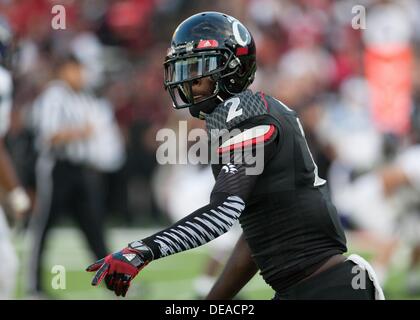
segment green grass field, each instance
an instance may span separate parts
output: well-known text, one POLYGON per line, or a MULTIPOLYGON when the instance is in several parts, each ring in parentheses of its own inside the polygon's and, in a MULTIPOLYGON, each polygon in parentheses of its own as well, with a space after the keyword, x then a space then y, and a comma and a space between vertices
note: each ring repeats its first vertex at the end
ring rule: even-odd
MULTIPOLYGON (((48 290, 48 294, 55 299, 122 299, 116 297, 102 285, 96 288, 89 285, 93 274, 83 271, 87 266, 94 261, 86 247, 82 236, 76 229, 66 228, 59 228, 54 230, 48 240, 46 254, 44 262, 44 287, 48 290), (52 272, 53 267, 58 265, 65 267, 65 289, 52 289, 52 283, 57 274, 52 272)), ((205 246, 159 260, 153 262, 136 277, 125 299, 195 299, 196 297, 193 285, 194 280, 201 272, 205 265, 208 249, 205 246)), ((109 232, 109 242, 115 250, 122 248, 129 242, 150 234, 154 230, 124 229, 116 229, 109 232)), ((263 281, 260 276, 256 276, 244 289, 240 297, 246 299, 269 299, 273 296, 273 292, 263 281)), ((24 294, 23 285, 26 276, 27 262, 22 262, 17 293, 17 298, 27 298, 24 294)), ((25 244, 21 243, 18 249, 20 257, 25 256, 25 244)))
MULTIPOLYGON (((97 288, 89 285, 93 274, 83 271, 93 260, 86 248, 83 237, 78 230, 71 228, 57 228, 52 231, 47 244, 47 249, 44 264, 44 286, 52 299, 124 299, 116 297, 102 285, 97 288), (51 271, 56 265, 65 267, 65 289, 53 289, 52 283, 57 275, 51 271)), ((161 300, 172 299, 197 299, 193 286, 194 280, 203 270, 209 250, 204 246, 199 248, 152 262, 148 267, 144 269, 134 281, 125 299, 157 299, 161 300)), ((397 267, 392 273, 385 287, 386 299, 420 299, 420 296, 414 297, 408 295, 405 291, 405 273, 397 267)), ((154 230, 136 229, 113 229, 108 233, 109 241, 113 250, 120 249, 131 241, 150 234, 154 230)), ((240 295, 241 299, 260 299, 267 300, 272 298, 273 292, 258 275, 243 289, 240 295)), ((24 295, 23 285, 26 280, 27 261, 25 261, 27 247, 24 242, 18 242, 18 251, 22 261, 17 292, 17 298, 29 298, 24 295)))

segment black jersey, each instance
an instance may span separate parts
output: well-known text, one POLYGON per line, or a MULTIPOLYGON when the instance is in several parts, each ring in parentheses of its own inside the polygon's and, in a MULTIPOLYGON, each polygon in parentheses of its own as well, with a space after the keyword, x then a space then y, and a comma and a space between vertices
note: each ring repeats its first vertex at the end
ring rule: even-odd
POLYGON ((229 230, 236 221, 240 221, 244 234, 263 277, 274 290, 280 292, 309 275, 319 264, 332 255, 346 251, 345 237, 335 209, 330 200, 326 187, 326 181, 318 177, 317 168, 307 145, 301 125, 295 113, 280 102, 261 93, 254 94, 247 90, 222 103, 210 114, 206 116, 206 123, 217 160, 212 166, 216 181, 210 197, 210 203, 188 215, 170 227, 144 239, 143 243, 151 249, 156 259, 197 247, 211 241, 229 230))
MULTIPOLYGON (((245 201, 245 209, 239 218, 246 239, 264 279, 275 290, 279 292, 298 282, 314 271, 326 258, 346 251, 346 239, 335 208, 331 202, 325 181, 318 176, 317 167, 307 144, 302 126, 296 113, 279 101, 262 93, 253 93, 248 90, 234 97, 234 102, 227 102, 220 106, 206 119, 208 128, 212 133, 216 129, 229 129, 240 128, 242 131, 255 126, 274 126, 278 132, 276 139, 269 144, 265 140, 266 154, 264 171, 256 177, 238 177, 237 189, 244 189, 247 183, 252 184, 252 190, 248 189, 245 201)), ((213 170, 215 177, 219 174, 222 164, 213 164, 213 170)), ((227 188, 219 183, 220 190, 227 188)), ((234 194, 240 194, 239 190, 234 194)))

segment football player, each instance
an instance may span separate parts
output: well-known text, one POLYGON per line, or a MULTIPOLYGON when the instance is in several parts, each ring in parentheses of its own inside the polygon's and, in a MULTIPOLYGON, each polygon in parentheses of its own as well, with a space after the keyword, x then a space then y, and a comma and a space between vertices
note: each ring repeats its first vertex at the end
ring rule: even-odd
MULTIPOLYGON (((12 102, 12 76, 7 68, 10 57, 10 47, 12 39, 12 33, 7 21, 4 17, 0 16, 0 188, 4 197, 4 203, 12 212, 17 220, 21 218, 22 214, 29 209, 30 201, 26 193, 19 183, 4 142, 4 137, 8 129, 10 120, 10 113, 12 102)), ((0 299, 7 299, 12 298, 15 287, 18 264, 16 253, 11 241, 9 226, 2 208, 0 206, 0 254, 2 261, 0 268, 0 299)))
POLYGON ((408 288, 412 292, 419 292, 420 280, 417 270, 420 264, 420 183, 420 106, 414 106, 411 121, 411 129, 408 142, 412 144, 399 149, 395 159, 378 169, 360 176, 342 187, 335 193, 335 202, 339 210, 346 213, 357 228, 351 236, 357 247, 373 253, 371 263, 375 266, 375 270, 381 283, 386 283, 392 260, 402 243, 405 247, 412 248, 412 260, 408 276, 409 282, 408 288))
POLYGON ((170 227, 144 239, 132 242, 127 247, 104 258, 89 266, 87 271, 97 271, 91 283, 95 286, 104 280, 107 288, 124 297, 131 281, 141 269, 154 260, 200 246, 227 232, 235 221, 239 220, 243 230, 243 234, 227 267, 222 283, 213 293, 212 298, 231 298, 259 269, 264 279, 276 292, 276 299, 373 299, 384 298, 371 266, 359 256, 354 255, 347 258, 342 255, 347 250, 345 236, 329 196, 325 180, 319 177, 300 122, 295 112, 276 99, 261 92, 254 93, 247 88, 253 82, 256 69, 256 49, 252 35, 240 21, 226 14, 214 12, 203 12, 186 19, 176 28, 165 62, 165 87, 171 96, 175 109, 188 108, 192 116, 205 120, 212 149, 220 157, 211 164, 216 181, 210 196, 210 203, 187 216, 170 227), (366 279, 364 287, 352 287, 353 272, 358 265, 366 279))

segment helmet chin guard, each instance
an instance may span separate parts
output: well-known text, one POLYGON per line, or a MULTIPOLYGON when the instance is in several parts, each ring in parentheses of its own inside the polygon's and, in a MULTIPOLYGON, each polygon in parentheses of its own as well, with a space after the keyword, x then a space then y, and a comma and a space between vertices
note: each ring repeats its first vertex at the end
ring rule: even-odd
POLYGON ((194 117, 203 118, 207 114, 211 113, 217 105, 232 96, 245 90, 253 81, 256 69, 256 61, 255 57, 256 51, 254 41, 249 31, 236 19, 223 13, 213 12, 205 12, 194 15, 182 22, 174 32, 170 48, 164 62, 165 74, 164 87, 170 93, 175 109, 190 108, 190 112, 194 117), (209 77, 216 83, 213 93, 203 99, 194 97, 193 90, 194 82, 205 77, 209 77))
POLYGON ((190 114, 194 117, 204 120, 206 116, 207 115, 213 112, 213 111, 220 103, 226 101, 220 95, 216 95, 216 96, 202 101, 195 104, 190 107, 189 108, 190 114))

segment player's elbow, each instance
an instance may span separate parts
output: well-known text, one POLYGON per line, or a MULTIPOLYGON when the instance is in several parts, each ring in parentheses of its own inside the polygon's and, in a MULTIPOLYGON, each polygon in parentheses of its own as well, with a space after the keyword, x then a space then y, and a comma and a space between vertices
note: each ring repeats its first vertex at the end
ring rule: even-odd
POLYGON ((227 230, 238 220, 245 208, 245 203, 240 196, 232 195, 227 195, 222 198, 219 198, 218 201, 214 201, 214 197, 212 202, 214 205, 214 209, 210 211, 212 216, 222 222, 226 222, 225 226, 227 230))

